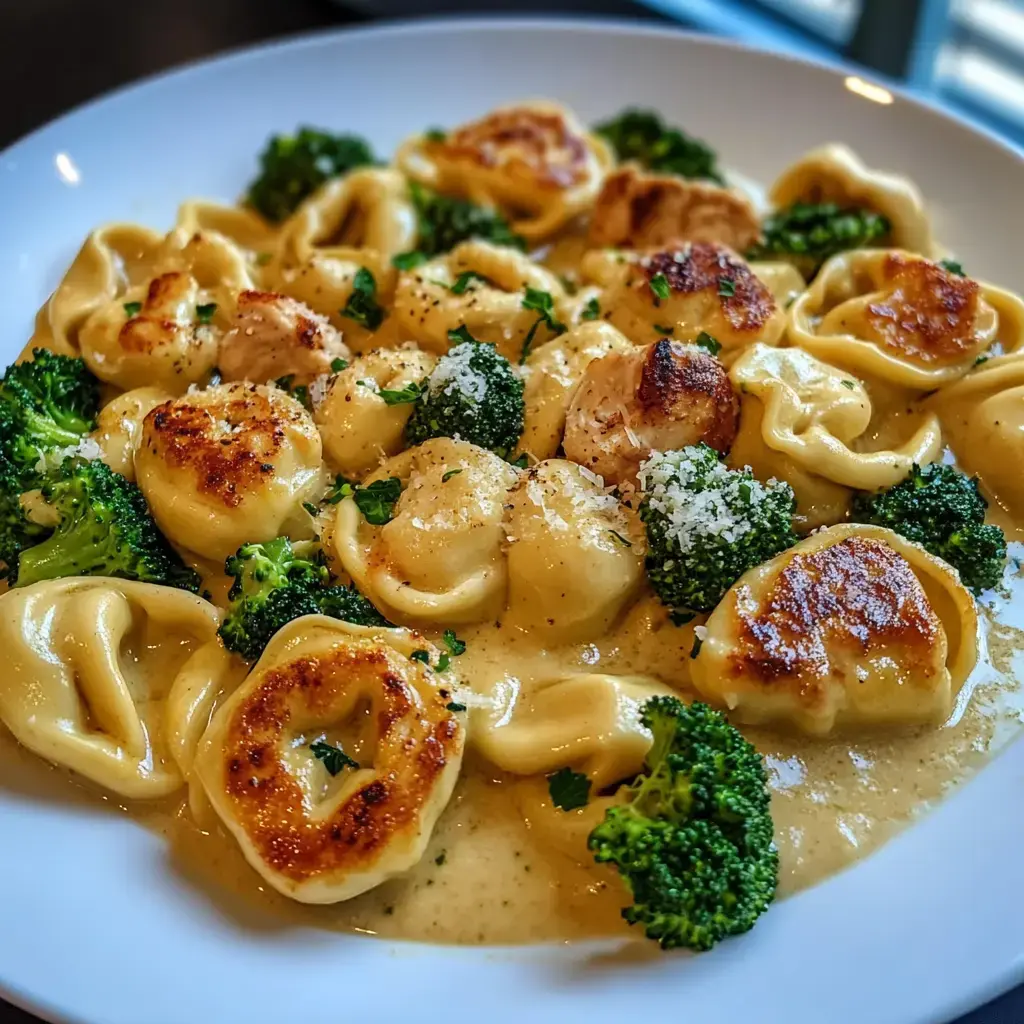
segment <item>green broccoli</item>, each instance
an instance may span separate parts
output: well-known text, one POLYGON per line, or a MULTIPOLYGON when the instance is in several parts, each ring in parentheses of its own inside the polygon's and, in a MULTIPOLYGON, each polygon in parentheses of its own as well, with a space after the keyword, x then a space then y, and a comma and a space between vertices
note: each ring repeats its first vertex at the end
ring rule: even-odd
POLYGON ((748 469, 728 470, 715 450, 703 443, 678 451, 656 452, 641 466, 639 477, 643 494, 640 511, 648 537, 647 574, 653 588, 663 603, 676 612, 711 611, 741 574, 797 543, 792 524, 795 501, 790 485, 774 481, 762 485, 748 469))
POLYGON ((351 135, 337 135, 325 130, 301 126, 294 135, 272 135, 259 158, 261 171, 248 188, 246 201, 269 221, 278 222, 286 218, 310 195, 326 181, 361 166, 374 164, 376 159, 368 143, 362 138, 351 135))
POLYGON ((763 221, 761 238, 746 253, 747 260, 780 260, 792 263, 807 280, 811 279, 829 258, 841 252, 885 244, 891 234, 891 224, 887 218, 870 210, 859 208, 842 208, 834 203, 811 204, 797 203, 789 207, 774 212, 763 221))
MULTIPOLYGON (((438 194, 415 183, 410 183, 410 191, 417 214, 418 228, 418 244, 416 252, 424 257, 429 257, 449 251, 461 242, 470 239, 482 239, 498 245, 525 248, 524 240, 512 232, 506 220, 494 209, 477 205, 467 200, 438 194)), ((396 260, 408 259, 411 254, 404 254, 396 260)))
POLYGON ((646 702, 640 720, 652 732, 653 742, 645 761, 644 772, 627 788, 628 802, 608 808, 602 822, 589 834, 588 845, 599 863, 613 863, 632 894, 633 904, 621 912, 628 923, 642 925, 647 936, 665 949, 684 947, 706 951, 724 938, 749 931, 774 898, 778 877, 778 860, 766 776, 760 755, 720 713, 701 703, 686 705, 674 697, 657 696, 646 702))
POLYGON ((310 614, 323 614, 360 625, 375 626, 391 625, 354 587, 331 584, 329 570, 320 557, 306 558, 296 554, 288 537, 280 537, 266 543, 245 544, 225 562, 225 573, 235 579, 228 595, 230 606, 219 633, 225 647, 249 661, 256 661, 274 634, 293 619, 310 614))
POLYGON ((969 477, 948 465, 935 463, 922 467, 915 464, 907 478, 889 489, 871 494, 861 493, 854 497, 852 520, 888 528, 917 543, 958 570, 963 584, 977 593, 996 586, 1001 581, 1007 558, 1007 548, 1004 534, 998 527, 983 523, 988 502, 980 493, 977 477, 969 477))
POLYGON ((439 361, 430 375, 407 423, 405 433, 407 442, 411 447, 434 437, 456 437, 492 451, 505 459, 521 437, 524 425, 524 386, 522 380, 510 364, 493 345, 476 341, 464 326, 448 335, 454 346, 439 361))
POLYGON ((625 110, 615 118, 596 126, 594 130, 611 144, 620 161, 632 160, 653 171, 677 175, 690 179, 705 179, 724 186, 725 181, 717 162, 717 154, 703 142, 665 124, 656 112, 631 108, 625 110))
POLYGON ((13 586, 22 587, 44 580, 75 576, 109 576, 181 588, 196 593, 199 588, 199 575, 185 565, 157 528, 139 487, 109 469, 102 461, 68 457, 42 485, 42 496, 59 519, 50 537, 20 551, 12 575, 13 586))
POLYGON ((23 475, 5 458, 0 455, 0 563, 0 579, 5 578, 16 564, 19 553, 25 548, 34 545, 43 539, 51 532, 51 528, 34 523, 28 517, 21 501, 21 495, 26 490, 23 475))
POLYGON ((34 349, 32 361, 19 363, 8 368, 0 386, 0 453, 20 475, 26 488, 38 481, 38 464, 45 454, 76 447, 94 426, 99 407, 99 384, 82 359, 56 354, 44 349, 34 349))

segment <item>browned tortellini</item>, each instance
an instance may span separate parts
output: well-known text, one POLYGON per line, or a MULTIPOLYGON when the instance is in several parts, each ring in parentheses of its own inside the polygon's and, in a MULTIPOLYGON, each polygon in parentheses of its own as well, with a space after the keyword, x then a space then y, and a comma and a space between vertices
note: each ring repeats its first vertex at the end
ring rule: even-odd
POLYGON ((843 726, 891 727, 941 724, 952 711, 956 697, 978 658, 978 618, 975 603, 952 567, 889 530, 850 523, 822 530, 741 577, 708 618, 700 651, 692 665, 692 682, 706 700, 726 708, 739 722, 781 724, 821 736, 843 726))
POLYGON ((760 235, 760 225, 756 210, 747 198, 736 192, 709 182, 688 180, 675 175, 659 175, 645 171, 634 165, 626 165, 607 176, 592 213, 587 242, 593 248, 653 249, 690 242, 716 242, 741 252, 751 246, 760 235))
POLYGON ((749 465, 762 481, 774 476, 790 482, 797 499, 799 521, 804 529, 837 522, 844 518, 852 489, 871 491, 891 487, 907 476, 913 465, 932 462, 942 454, 942 432, 935 413, 918 412, 912 434, 897 449, 874 449, 869 430, 874 418, 871 396, 861 381, 797 348, 775 348, 757 344, 738 357, 728 375, 742 396, 740 432, 729 458, 735 466, 749 465))
POLYGON ((640 465, 654 451, 674 450, 703 442, 723 453, 728 451, 737 432, 739 401, 723 365, 703 348, 662 339, 654 344, 611 353, 589 363, 566 416, 563 446, 566 456, 612 483, 634 480, 640 465))
POLYGON ((920 192, 914 184, 901 176, 868 168, 854 152, 845 145, 832 143, 808 152, 783 172, 769 190, 769 200, 774 208, 780 209, 799 203, 833 203, 845 208, 856 207, 867 208, 886 217, 891 226, 890 244, 929 257, 933 255, 934 245, 930 224, 920 192))
POLYGON ((584 129, 569 110, 553 102, 537 101, 498 108, 479 120, 456 128, 439 137, 420 135, 410 138, 397 150, 396 165, 414 180, 444 193, 462 196, 480 204, 498 207, 508 218, 513 231, 531 241, 543 239, 592 206, 606 174, 615 162, 606 141, 584 129))
POLYGON ((520 361, 528 335, 531 345, 540 345, 558 333, 534 309, 524 305, 528 288, 547 293, 557 309, 565 299, 564 289, 557 277, 515 249, 477 240, 462 242, 449 253, 400 275, 395 294, 394 315, 397 330, 426 348, 439 353, 446 352, 450 344, 449 333, 464 325, 477 340, 492 343, 511 362, 520 361))
POLYGON ((692 342, 704 331, 722 345, 722 358, 727 364, 735 353, 756 341, 774 345, 780 341, 785 325, 785 313, 769 289, 733 250, 713 243, 700 242, 642 255, 608 250, 593 250, 584 257, 581 266, 584 276, 604 288, 600 304, 609 322, 637 344, 649 344, 667 335, 679 341, 692 342))
POLYGON ((1014 351, 1024 340, 1024 301, 1008 291, 964 277, 937 263, 899 250, 856 250, 830 258, 810 288, 791 306, 788 329, 789 341, 827 362, 904 388, 931 390, 962 377, 998 341, 1005 351, 1014 351))
POLYGON ((464 441, 438 437, 406 451, 385 463, 363 483, 367 486, 393 478, 403 485, 391 518, 380 526, 367 521, 352 497, 339 503, 332 535, 338 560, 356 584, 392 621, 413 624, 435 623, 449 625, 482 621, 496 616, 506 605, 507 574, 502 523, 507 492, 518 480, 518 472, 495 454, 464 441))

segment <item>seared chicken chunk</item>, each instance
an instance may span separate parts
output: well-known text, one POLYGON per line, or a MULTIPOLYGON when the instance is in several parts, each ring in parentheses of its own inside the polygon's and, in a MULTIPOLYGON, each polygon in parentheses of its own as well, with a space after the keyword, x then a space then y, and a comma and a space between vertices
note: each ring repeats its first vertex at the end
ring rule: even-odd
POLYGON ((641 462, 654 450, 677 449, 703 441, 724 454, 737 434, 739 400, 721 363, 702 348, 662 339, 658 343, 626 353, 616 352, 590 363, 568 412, 563 445, 567 457, 613 483, 633 480, 641 462))

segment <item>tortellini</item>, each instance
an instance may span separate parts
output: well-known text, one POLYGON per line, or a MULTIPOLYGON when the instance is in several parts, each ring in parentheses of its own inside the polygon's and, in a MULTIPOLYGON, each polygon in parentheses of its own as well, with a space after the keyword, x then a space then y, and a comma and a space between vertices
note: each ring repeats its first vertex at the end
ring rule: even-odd
POLYGON ((928 391, 962 377, 997 340, 1005 352, 1017 349, 1024 340, 1024 302, 1010 292, 961 276, 943 266, 902 251, 856 250, 829 259, 813 284, 791 307, 788 331, 790 341, 828 362, 903 387, 928 391))
POLYGON ((540 345, 555 334, 550 325, 542 321, 537 327, 539 312, 524 305, 528 288, 547 293, 557 307, 564 300, 564 290, 558 278, 517 250, 474 239, 461 243, 448 254, 400 275, 395 295, 394 314, 398 330, 428 349, 443 354, 449 347, 449 333, 464 325, 477 340, 493 343, 501 354, 513 362, 520 361, 527 337, 533 329, 531 344, 540 345))
POLYGON ((89 369, 100 379, 125 390, 152 385, 180 395, 191 384, 207 380, 217 363, 219 340, 229 322, 236 292, 253 285, 244 256, 229 240, 214 232, 188 234, 180 228, 170 234, 154 255, 150 277, 137 285, 133 284, 94 310, 78 331, 78 342, 89 369))
POLYGON ((588 366, 595 360, 613 353, 628 353, 635 347, 619 331, 600 320, 585 323, 531 351, 523 369, 525 380, 524 390, 525 424, 518 448, 518 452, 527 452, 539 461, 555 457, 562 442, 568 408, 588 366))
POLYGON ((722 357, 727 363, 736 352, 758 340, 771 345, 779 342, 785 327, 785 314, 768 288, 733 251, 717 244, 700 242, 642 255, 595 250, 585 256, 581 266, 585 277, 604 287, 600 308, 608 311, 606 320, 637 344, 648 344, 667 336, 679 341, 692 342, 703 332, 710 333, 723 348, 722 357))
POLYGON ((0 684, 0 718, 21 743, 44 758, 71 769, 120 796, 130 799, 156 799, 178 790, 183 780, 165 739, 165 699, 180 668, 215 638, 221 615, 213 605, 182 590, 111 578, 64 578, 10 591, 0 598, 0 640, 7 660, 0 684))
POLYGON ((423 638, 402 630, 370 629, 319 616, 308 616, 289 623, 271 641, 253 671, 216 712, 195 756, 194 770, 219 817, 238 842, 247 860, 266 882, 286 896, 303 903, 328 904, 349 899, 412 867, 422 856, 436 822, 451 796, 461 765, 465 731, 458 714, 448 708, 450 694, 431 668, 409 656, 419 650, 437 653, 423 638), (317 744, 333 747, 359 763, 331 776, 312 748, 317 744))
POLYGON ((345 369, 331 377, 323 400, 315 408, 315 419, 320 431, 326 457, 333 467, 348 478, 360 479, 387 458, 399 453, 404 445, 404 429, 414 406, 409 402, 387 402, 381 391, 399 392, 423 381, 434 368, 436 357, 411 344, 395 349, 379 349, 361 356, 345 369))
POLYGON ((490 705, 473 711, 471 735, 472 748, 504 771, 519 775, 548 774, 566 766, 586 774, 591 781, 593 792, 638 774, 651 744, 650 732, 640 722, 641 707, 650 697, 673 695, 673 690, 651 677, 576 673, 540 682, 523 689, 501 682, 494 692, 490 705))
POLYGON ((605 633, 642 584, 646 534, 635 512, 623 505, 586 470, 562 459, 542 462, 523 476, 508 498, 507 530, 509 587, 508 621, 556 642, 585 641, 605 633))
POLYGON ((508 491, 518 480, 517 471, 491 452, 462 441, 440 438, 411 449, 385 463, 365 484, 397 477, 403 488, 391 519, 378 527, 367 522, 352 497, 339 503, 333 534, 338 560, 360 589, 391 621, 450 625, 475 622, 495 617, 506 605, 507 567, 503 548, 503 507, 508 491))
POLYGON ((769 201, 777 210, 799 203, 834 203, 844 208, 863 207, 885 216, 891 224, 891 245, 929 257, 933 255, 934 245, 931 228, 921 195, 913 183, 897 175, 870 169, 847 146, 832 143, 809 152, 782 173, 769 191, 769 201))
POLYGON ((154 408, 170 400, 172 396, 161 388, 153 387, 141 387, 124 393, 114 398, 102 408, 97 418, 97 424, 91 436, 99 445, 102 460, 113 470, 131 481, 135 480, 134 456, 141 440, 144 417, 154 408))
POLYGON ((841 726, 886 727, 941 724, 951 713, 957 695, 978 658, 978 618, 974 601, 952 568, 895 533, 876 527, 844 524, 821 531, 741 577, 706 621, 706 636, 692 667, 693 682, 704 698, 728 709, 737 722, 785 724, 815 735, 824 735, 841 726))
POLYGON ((613 483, 634 482, 641 463, 655 451, 673 450, 703 442, 723 453, 729 450, 736 433, 740 405, 724 366, 703 348, 662 339, 651 345, 613 353, 589 363, 567 413, 563 443, 566 456, 613 483))
POLYGON ((983 489, 1000 505, 1016 517, 1024 516, 1024 474, 1021 469, 1024 458, 1024 352, 990 359, 958 382, 940 391, 927 402, 928 407, 937 411, 956 457, 965 470, 980 474, 983 489))
POLYGON ((914 435, 896 450, 864 450, 865 437, 872 419, 872 401, 862 382, 796 348, 779 349, 757 344, 745 352, 730 369, 730 379, 742 395, 742 438, 733 449, 732 460, 741 465, 750 465, 761 479, 777 476, 791 482, 798 501, 798 514, 807 528, 843 519, 849 494, 843 488, 873 491, 891 487, 907 476, 913 465, 935 461, 942 452, 942 432, 935 413, 921 413, 914 435))
POLYGON ((584 130, 568 109, 551 102, 539 101, 498 108, 482 119, 456 128, 439 138, 428 135, 415 136, 402 145, 395 156, 398 167, 416 181, 447 194, 457 194, 478 203, 500 208, 508 217, 512 230, 533 242, 547 237, 592 206, 605 176, 614 164, 614 157, 605 140, 584 130))
POLYGON ((688 180, 678 176, 653 174, 628 164, 607 176, 592 213, 587 242, 593 248, 655 249, 687 242, 715 242, 743 253, 759 238, 760 225, 756 210, 747 198, 738 193, 704 181, 688 180))
POLYGON ((306 380, 329 372, 338 360, 347 361, 350 354, 339 333, 325 318, 292 298, 278 294, 249 290, 238 295, 233 325, 220 342, 218 365, 222 379, 264 382, 288 376, 306 380))
POLYGON ((324 482, 320 436, 310 416, 300 404, 278 388, 264 385, 233 383, 193 392, 155 408, 145 417, 142 441, 134 459, 138 482, 162 531, 175 543, 202 556, 221 561, 246 542, 264 542, 287 532, 299 536, 309 520, 302 504, 318 496, 324 482))

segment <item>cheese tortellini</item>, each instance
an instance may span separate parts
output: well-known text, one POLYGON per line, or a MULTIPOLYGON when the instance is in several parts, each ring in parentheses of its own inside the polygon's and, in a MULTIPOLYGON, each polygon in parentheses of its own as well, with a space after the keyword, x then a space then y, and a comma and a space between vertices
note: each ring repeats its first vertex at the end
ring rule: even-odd
POLYGON ((966 278, 943 266, 905 252, 889 250, 856 250, 829 259, 810 288, 791 306, 788 332, 790 342, 833 364, 904 388, 931 390, 962 377, 997 341, 1006 352, 1016 350, 1024 341, 1024 301, 1003 289, 966 278))
POLYGON ((949 716, 960 689, 978 657, 978 618, 974 601, 951 567, 888 529, 850 524, 825 529, 742 576, 706 621, 707 635, 692 666, 693 683, 704 698, 727 709, 740 722, 787 724, 814 735, 825 735, 838 726, 874 726, 938 725, 949 716))
POLYGON ((769 289, 732 250, 716 244, 701 242, 641 255, 595 250, 587 254, 580 265, 585 277, 604 287, 600 308, 608 311, 606 319, 636 344, 648 344, 667 336, 682 342, 692 342, 703 332, 711 334, 722 347, 722 359, 727 362, 738 351, 757 340, 771 345, 779 342, 785 327, 785 314, 769 289))
POLYGON ((210 559, 223 560, 245 542, 264 542, 287 532, 300 536, 310 520, 302 504, 318 496, 324 481, 320 436, 310 416, 298 402, 276 387, 235 382, 193 392, 154 408, 144 419, 143 438, 134 458, 138 482, 162 531, 177 545, 210 559))
POLYGON ((348 478, 360 479, 387 458, 399 453, 403 449, 405 427, 414 406, 408 402, 388 402, 381 395, 382 391, 398 392, 420 383, 429 376, 436 363, 436 357, 410 343, 399 348, 374 350, 361 356, 345 369, 331 377, 322 401, 315 408, 315 419, 320 431, 326 457, 333 467, 348 478))
POLYGON ((559 642, 589 640, 605 633, 642 584, 646 534, 635 512, 620 503, 590 472, 565 460, 550 460, 526 472, 509 496, 507 523, 509 589, 508 621, 559 642))
POLYGON ((102 460, 113 470, 131 481, 135 481, 135 453, 141 441, 143 421, 152 409, 170 400, 172 396, 162 389, 155 387, 141 387, 123 393, 114 398, 102 408, 97 418, 97 425, 91 436, 99 445, 102 460))
POLYGON ((459 127, 438 138, 423 134, 410 139, 398 149, 396 165, 415 181, 448 194, 460 195, 477 203, 500 208, 508 217, 512 230, 532 242, 545 238, 591 207, 615 158, 605 140, 584 130, 570 111, 555 103, 536 101, 496 109, 480 120, 459 127))
POLYGON ((730 379, 742 395, 741 430, 730 456, 735 465, 750 465, 762 480, 775 476, 788 481, 794 488, 803 525, 808 528, 843 519, 849 489, 873 491, 891 487, 907 476, 913 465, 935 461, 941 454, 942 434, 936 414, 922 413, 913 435, 896 450, 869 450, 864 441, 872 418, 872 401, 862 382, 796 348, 779 349, 757 344, 745 352, 730 369, 730 379))
POLYGON ((500 353, 513 362, 519 362, 528 335, 533 330, 531 344, 539 345, 555 335, 549 324, 542 322, 534 329, 538 319, 538 310, 524 306, 527 288, 548 293, 557 307, 564 299, 564 290, 558 278, 517 250, 474 239, 461 243, 449 253, 400 275, 395 297, 394 314, 397 329, 426 348, 442 354, 449 348, 449 333, 464 325, 477 340, 494 344, 500 353))
POLYGON ((329 904, 349 899, 412 867, 422 857, 438 817, 448 802, 460 770, 465 732, 457 714, 448 708, 450 697, 430 668, 409 656, 418 651, 438 653, 421 637, 402 630, 370 629, 319 616, 308 616, 289 623, 272 640, 252 672, 216 712, 195 753, 194 769, 210 802, 252 866, 274 889, 301 903, 329 904), (318 743, 338 747, 359 764, 332 777, 311 748, 318 743))
POLYGON ((158 798, 178 790, 183 781, 165 736, 165 702, 179 669, 215 640, 221 615, 213 605, 181 590, 119 579, 71 577, 13 590, 0 597, 0 640, 7 660, 0 684, 0 719, 22 744, 48 760, 71 769, 128 800, 158 798))
POLYGON ((476 751, 504 771, 519 775, 548 774, 566 766, 587 774, 595 791, 638 774, 651 744, 650 732, 640 722, 641 707, 651 697, 673 695, 673 690, 651 677, 577 673, 540 682, 521 689, 504 681, 497 686, 488 705, 472 712, 471 744, 476 751))
POLYGON ((518 472, 493 453, 466 442, 443 438, 426 442, 390 460, 367 479, 367 486, 393 478, 401 481, 402 491, 390 520, 379 526, 368 523, 352 497, 339 503, 333 534, 339 562, 364 594, 393 621, 416 624, 437 623, 447 625, 476 622, 495 617, 505 606, 507 574, 502 523, 507 492, 518 481, 518 472))
POLYGON ((799 203, 834 203, 844 208, 863 207, 885 216, 891 225, 891 245, 929 257, 935 248, 928 216, 920 193, 913 183, 897 175, 868 168, 848 146, 832 143, 807 153, 783 172, 770 189, 769 200, 777 210, 799 203))

